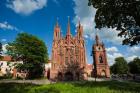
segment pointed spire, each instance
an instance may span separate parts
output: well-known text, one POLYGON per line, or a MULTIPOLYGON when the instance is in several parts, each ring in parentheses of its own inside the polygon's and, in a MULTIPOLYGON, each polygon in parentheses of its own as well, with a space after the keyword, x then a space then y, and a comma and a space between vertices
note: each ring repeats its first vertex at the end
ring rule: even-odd
POLYGON ((80 19, 81 18, 78 19, 79 23, 79 28, 81 26, 80 19))
POLYGON ((59 27, 58 20, 58 16, 56 22, 56 27, 59 27))
POLYGON ((61 38, 60 35, 60 28, 58 22, 58 18, 57 18, 55 27, 54 28, 54 40, 59 40, 61 38))
POLYGON ((70 28, 70 19, 68 15, 68 24, 67 31, 67 35, 71 36, 69 35, 71 35, 70 28))
POLYGON ((96 44, 99 44, 100 43, 99 38, 100 37, 96 34, 95 40, 96 38, 96 44))
MULTIPOLYGON (((61 30, 60 31, 60 39, 62 39, 62 30, 61 30)), ((60 26, 60 30, 61 28, 60 26)))

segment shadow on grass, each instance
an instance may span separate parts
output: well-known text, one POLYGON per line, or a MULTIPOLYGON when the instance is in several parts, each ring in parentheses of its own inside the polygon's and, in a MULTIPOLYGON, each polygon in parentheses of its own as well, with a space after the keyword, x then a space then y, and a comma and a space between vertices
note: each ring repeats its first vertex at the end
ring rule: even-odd
POLYGON ((36 86, 38 85, 26 84, 12 83, 0 83, 0 93, 26 93, 31 87, 36 86))
POLYGON ((28 91, 33 87, 35 87, 39 85, 35 85, 27 83, 21 83, 23 84, 19 83, 0 83, 0 93, 27 93, 27 91, 28 91))
POLYGON ((83 82, 75 82, 77 83, 72 82, 71 84, 72 84, 76 87, 78 87, 85 88, 83 87, 88 88, 101 88, 106 87, 110 89, 111 90, 120 91, 124 92, 123 91, 127 92, 125 91, 135 93, 140 93, 140 83, 130 82, 125 82, 111 81, 103 81, 99 82, 89 81, 85 81, 83 82))
POLYGON ((45 87, 47 86, 49 85, 36 85, 28 83, 21 83, 23 84, 19 83, 0 83, 0 93, 60 93, 60 91, 52 87, 45 87))

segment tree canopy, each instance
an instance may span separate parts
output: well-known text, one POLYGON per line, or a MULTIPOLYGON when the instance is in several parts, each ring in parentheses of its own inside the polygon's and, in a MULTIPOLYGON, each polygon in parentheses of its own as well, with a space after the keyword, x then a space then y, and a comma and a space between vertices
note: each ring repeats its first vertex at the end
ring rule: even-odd
POLYGON ((41 77, 42 73, 43 75, 44 68, 44 64, 47 59, 48 61, 48 57, 47 48, 44 42, 36 37, 32 35, 25 33, 21 33, 17 36, 16 40, 11 43, 9 43, 9 46, 7 48, 8 51, 6 52, 10 55, 11 55, 14 60, 21 60, 23 61, 23 65, 16 66, 19 67, 21 71, 22 70, 27 71, 29 75, 28 74, 28 78, 36 78, 41 77))
POLYGON ((132 46, 140 43, 140 0, 89 0, 89 5, 91 5, 95 8, 97 9, 95 17, 96 28, 100 28, 98 29, 105 27, 112 28, 116 28, 119 32, 118 36, 124 36, 125 38, 122 42, 123 44, 132 46))
POLYGON ((136 57, 135 59, 134 57, 134 60, 130 62, 129 61, 129 65, 128 63, 130 73, 135 74, 140 74, 140 58, 136 57))
POLYGON ((128 66, 126 60, 122 57, 119 57, 115 58, 115 65, 114 63, 111 67, 111 72, 115 74, 127 74, 128 72, 128 66))

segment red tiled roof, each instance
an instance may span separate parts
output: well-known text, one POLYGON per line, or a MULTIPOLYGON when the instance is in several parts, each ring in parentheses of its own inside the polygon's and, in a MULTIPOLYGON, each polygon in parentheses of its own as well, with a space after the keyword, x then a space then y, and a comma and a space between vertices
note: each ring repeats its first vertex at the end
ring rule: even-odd
POLYGON ((11 56, 3 56, 1 60, 2 61, 11 61, 12 60, 11 56))
POLYGON ((48 63, 51 63, 51 60, 48 60, 48 63))

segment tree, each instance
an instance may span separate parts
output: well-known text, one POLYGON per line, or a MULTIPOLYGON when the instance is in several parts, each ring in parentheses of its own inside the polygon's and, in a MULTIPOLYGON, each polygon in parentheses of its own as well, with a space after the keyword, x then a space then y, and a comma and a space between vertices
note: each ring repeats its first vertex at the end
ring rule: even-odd
POLYGON ((127 74, 128 72, 128 66, 126 60, 122 57, 119 57, 115 58, 115 65, 114 63, 111 67, 111 72, 115 74, 127 74))
POLYGON ((129 61, 129 65, 128 63, 130 73, 135 74, 140 74, 140 60, 137 56, 135 59, 134 57, 134 60, 130 62, 129 61))
POLYGON ((48 55, 46 55, 44 59, 46 64, 47 62, 48 64, 49 60, 48 55))
POLYGON ((97 9, 95 17, 96 28, 100 28, 98 29, 105 27, 111 28, 115 28, 120 31, 118 35, 119 36, 123 36, 126 38, 123 40, 123 44, 132 46, 140 43, 140 10, 140 0, 89 0, 89 5, 91 5, 95 8, 97 9))
POLYGON ((25 33, 21 33, 17 36, 16 40, 11 43, 9 43, 9 46, 7 48, 8 51, 6 52, 10 55, 11 55, 14 60, 21 60, 23 61, 23 65, 18 66, 16 66, 20 68, 17 68, 23 71, 27 71, 28 73, 28 78, 38 78, 42 76, 44 69, 44 64, 48 55, 47 51, 47 47, 45 45, 43 41, 32 35, 25 33))

